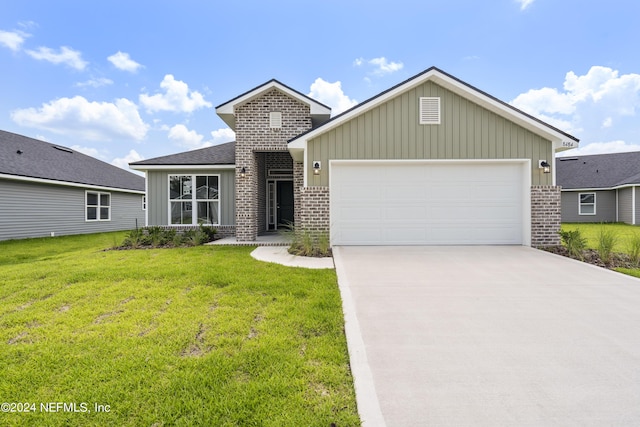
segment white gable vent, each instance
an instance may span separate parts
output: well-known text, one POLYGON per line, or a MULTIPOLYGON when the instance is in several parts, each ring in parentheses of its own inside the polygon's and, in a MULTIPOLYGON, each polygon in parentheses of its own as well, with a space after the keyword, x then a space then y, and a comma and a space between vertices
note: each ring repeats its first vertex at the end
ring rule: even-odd
POLYGON ((270 128, 281 128, 282 126, 282 113, 280 112, 270 112, 270 128))
POLYGON ((439 97, 420 97, 420 114, 419 118, 420 124, 440 124, 441 120, 440 99, 439 97))

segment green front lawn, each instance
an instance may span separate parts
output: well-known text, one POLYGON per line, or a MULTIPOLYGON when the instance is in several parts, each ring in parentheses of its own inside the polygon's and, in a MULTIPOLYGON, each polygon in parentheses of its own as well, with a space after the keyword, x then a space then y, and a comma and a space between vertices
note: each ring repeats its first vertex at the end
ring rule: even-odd
POLYGON ((249 254, 253 248, 208 246, 188 248, 116 251, 101 250, 121 244, 125 233, 102 234, 0 242, 0 401, 17 403, 13 409, 24 411, 26 402, 30 412, 0 413, 0 425, 201 426, 349 426, 359 425, 344 333, 340 298, 335 271, 290 268, 254 260, 249 254))
MULTIPOLYGON (((627 255, 631 252, 632 237, 640 235, 640 227, 622 223, 563 223, 561 229, 567 231, 579 230, 581 236, 585 238, 587 248, 598 251, 598 237, 603 230, 615 233, 615 244, 612 251, 627 255)), ((614 270, 633 276, 640 277, 640 268, 629 268, 615 267, 614 270)))

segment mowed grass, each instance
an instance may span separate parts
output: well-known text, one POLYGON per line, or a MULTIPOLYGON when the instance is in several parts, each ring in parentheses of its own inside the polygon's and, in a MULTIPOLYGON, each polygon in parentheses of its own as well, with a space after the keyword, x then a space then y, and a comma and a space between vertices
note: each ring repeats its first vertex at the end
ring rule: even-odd
POLYGON ((563 223, 561 227, 565 231, 579 230, 582 237, 586 238, 587 242, 587 247, 593 249, 597 249, 598 243, 598 235, 602 229, 613 231, 617 237, 617 241, 614 250, 617 252, 626 253, 629 247, 631 238, 636 234, 640 234, 640 227, 632 225, 621 223, 563 223))
POLYGON ((340 298, 334 271, 290 268, 254 260, 249 256, 253 248, 204 246, 191 248, 125 251, 102 251, 122 241, 123 233, 0 242, 0 401, 35 404, 35 413, 0 413, 0 425, 31 426, 35 425, 58 426, 90 425, 103 426, 303 426, 354 426, 359 424, 344 332, 340 298), (58 412, 45 412, 48 403, 75 403, 75 412, 58 407, 58 412), (95 412, 98 404, 106 412, 95 412))
MULTIPOLYGON (((640 235, 640 227, 632 225, 621 223, 562 223, 562 230, 567 231, 579 230, 582 237, 586 238, 586 246, 590 249, 598 250, 598 237, 603 230, 615 233, 615 244, 613 248, 613 252, 630 254, 632 240, 634 236, 640 235)), ((616 271, 636 277, 640 277, 640 269, 636 268, 615 268, 616 271)))

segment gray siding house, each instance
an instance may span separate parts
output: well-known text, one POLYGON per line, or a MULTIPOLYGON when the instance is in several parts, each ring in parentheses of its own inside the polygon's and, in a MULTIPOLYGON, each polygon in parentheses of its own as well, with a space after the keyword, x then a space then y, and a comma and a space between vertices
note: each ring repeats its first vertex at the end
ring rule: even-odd
POLYGON ((144 224, 145 183, 144 178, 68 148, 56 145, 8 132, 0 131, 0 240, 91 233, 131 229, 144 224))
POLYGON ((640 185, 640 152, 623 153, 562 157, 556 158, 557 180, 562 189, 562 222, 589 222, 593 223, 608 222, 623 222, 634 225, 640 223, 640 197, 636 197, 637 190, 640 185))
POLYGON ((404 245, 507 244, 540 246, 557 244, 560 224, 560 189, 555 182, 554 153, 577 146, 579 140, 501 101, 436 68, 432 67, 331 119, 329 108, 274 79, 216 107, 217 114, 236 132, 236 141, 199 150, 131 163, 131 167, 147 174, 149 206, 146 224, 181 227, 202 223, 216 225, 224 234, 235 235, 238 241, 253 242, 258 234, 273 231, 292 221, 296 227, 329 233, 331 245, 404 245))

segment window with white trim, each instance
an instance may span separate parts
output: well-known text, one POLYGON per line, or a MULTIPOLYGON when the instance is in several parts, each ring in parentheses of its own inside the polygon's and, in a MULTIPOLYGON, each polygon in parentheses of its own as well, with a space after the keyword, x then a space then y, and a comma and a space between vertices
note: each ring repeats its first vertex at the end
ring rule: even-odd
POLYGON ((146 202, 146 195, 142 195, 142 199, 141 200, 142 204, 141 206, 143 211, 147 209, 146 202))
POLYGON ((85 196, 85 207, 86 221, 110 221, 110 210, 111 206, 110 199, 110 193, 86 191, 85 196))
POLYGON ((579 199, 579 215, 596 215, 596 193, 579 193, 578 197, 579 199))
POLYGON ((169 210, 170 224, 175 225, 195 225, 199 224, 206 225, 219 225, 220 212, 219 193, 219 175, 169 175, 169 210))

